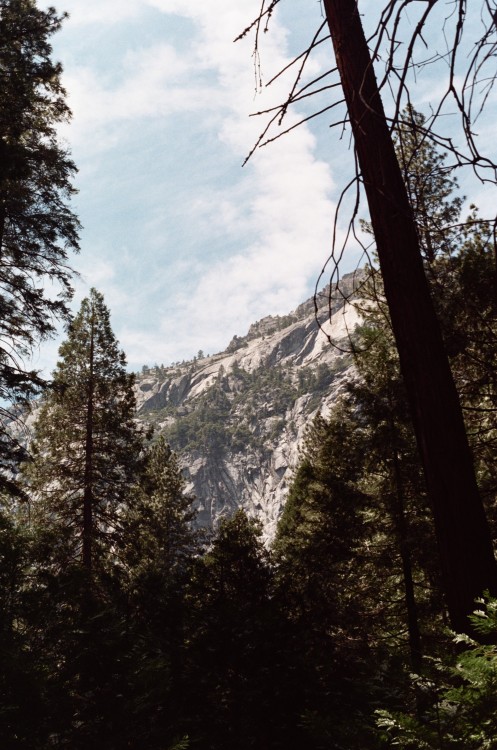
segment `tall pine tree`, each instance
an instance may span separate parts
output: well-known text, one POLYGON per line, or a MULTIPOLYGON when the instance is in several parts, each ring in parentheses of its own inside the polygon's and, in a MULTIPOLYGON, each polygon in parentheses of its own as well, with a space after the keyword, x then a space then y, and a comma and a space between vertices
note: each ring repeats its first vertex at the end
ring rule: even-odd
POLYGON ((357 161, 368 202, 385 292, 400 363, 433 513, 450 619, 454 628, 464 631, 473 631, 468 618, 472 611, 475 599, 485 588, 497 593, 497 568, 489 529, 478 488, 461 409, 433 302, 423 267, 421 247, 412 207, 395 151, 390 128, 385 115, 372 60, 357 4, 354 0, 324 0, 323 4, 332 41, 356 148, 357 161))
MULTIPOLYGON (((26 369, 22 358, 30 354, 33 347, 54 332, 54 320, 68 316, 68 302, 72 294, 70 269, 68 265, 68 251, 78 249, 79 222, 67 203, 74 190, 70 181, 76 168, 58 139, 56 127, 70 116, 60 78, 61 66, 51 60, 50 38, 60 27, 63 18, 53 8, 39 9, 34 0, 0 0, 0 326, 0 465, 8 467, 22 453, 7 426, 13 414, 3 406, 10 403, 26 403, 43 383, 37 373, 26 369), (46 295, 47 281, 53 282, 60 292, 58 296, 46 295)), ((4 473, 0 471, 0 484, 4 484, 4 473)))
POLYGON ((193 507, 193 497, 185 493, 185 481, 182 475, 177 457, 161 435, 158 440, 146 453, 144 471, 139 485, 135 488, 132 501, 126 511, 123 521, 128 531, 126 545, 124 550, 126 559, 133 578, 140 580, 141 575, 156 577, 162 580, 162 586, 166 588, 183 579, 193 557, 199 550, 199 532, 194 529, 195 511, 193 507))
POLYGON ((125 358, 111 329, 109 312, 100 293, 93 288, 70 326, 68 338, 59 349, 60 359, 54 374, 53 386, 40 411, 35 428, 35 440, 32 448, 34 459, 26 470, 38 517, 46 524, 55 524, 66 538, 65 554, 68 559, 80 560, 87 572, 91 572, 96 562, 104 558, 119 534, 121 509, 137 470, 142 441, 134 420, 135 406, 132 375, 127 374, 125 358))
MULTIPOLYGON (((189 704, 189 698, 184 689, 184 654, 187 641, 188 583, 200 552, 200 533, 194 526, 196 514, 192 505, 193 497, 186 492, 184 479, 176 456, 161 436, 145 453, 143 473, 131 496, 122 518, 124 534, 116 562, 116 574, 121 576, 122 610, 130 643, 127 656, 129 663, 128 724, 124 731, 129 747, 145 746, 151 750, 174 746, 174 738, 183 735, 184 706, 189 704)), ((125 723, 121 718, 121 733, 125 723)))

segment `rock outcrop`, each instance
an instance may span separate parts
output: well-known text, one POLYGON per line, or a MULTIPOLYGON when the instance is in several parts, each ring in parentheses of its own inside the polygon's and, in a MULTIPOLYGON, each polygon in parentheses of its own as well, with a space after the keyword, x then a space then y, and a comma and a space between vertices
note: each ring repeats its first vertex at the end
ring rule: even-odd
POLYGON ((317 326, 314 300, 308 300, 287 316, 266 317, 251 326, 246 336, 234 338, 225 352, 167 368, 153 368, 138 376, 136 388, 140 420, 154 424, 157 431, 163 432, 171 445, 179 454, 191 492, 195 495, 199 522, 207 526, 216 526, 220 519, 241 506, 262 522, 267 540, 273 537, 299 457, 299 449, 307 426, 319 410, 326 415, 354 372, 347 340, 360 319, 356 304, 344 304, 343 295, 349 296, 357 285, 358 275, 350 275, 341 280, 341 292, 325 290, 320 296, 317 314, 321 327, 317 326))

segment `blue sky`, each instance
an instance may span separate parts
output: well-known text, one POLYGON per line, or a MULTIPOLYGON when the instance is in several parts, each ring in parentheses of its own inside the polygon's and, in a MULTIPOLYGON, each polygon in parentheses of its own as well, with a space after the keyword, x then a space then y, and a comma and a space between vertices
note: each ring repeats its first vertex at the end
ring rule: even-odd
MULTIPOLYGON (((252 36, 234 44, 233 39, 250 23, 261 4, 254 0, 96 0, 62 0, 56 7, 71 14, 54 41, 54 57, 62 62, 73 122, 61 132, 79 169, 75 207, 83 225, 81 252, 73 264, 82 276, 76 283, 75 310, 92 285, 102 292, 111 311, 113 327, 132 368, 192 358, 200 348, 210 353, 224 349, 234 334, 244 335, 250 323, 268 314, 286 313, 312 294, 317 277, 330 251, 335 205, 350 155, 348 136, 341 140, 328 126, 336 114, 304 126, 257 152, 246 167, 241 166, 262 128, 263 121, 248 114, 279 103, 291 84, 291 72, 266 90, 255 92, 252 36)), ((281 3, 261 44, 261 67, 265 82, 304 48, 323 18, 318 0, 293 0, 281 3)), ((330 46, 323 45, 310 63, 308 76, 317 75, 331 65, 330 46)), ((52 368, 55 361, 58 342, 51 342, 36 352, 34 366, 52 368)), ((342 270, 352 270, 358 258, 352 248, 342 270)))
MULTIPOLYGON (((333 174, 317 135, 305 126, 269 148, 262 149, 245 168, 241 166, 262 126, 249 113, 277 102, 287 89, 289 77, 255 96, 252 38, 233 44, 233 40, 254 17, 258 3, 212 0, 194 3, 181 0, 68 0, 56 7, 71 14, 54 41, 54 56, 62 62, 73 120, 62 133, 78 166, 76 209, 83 225, 81 253, 74 263, 82 278, 76 284, 75 308, 92 285, 102 291, 111 310, 113 326, 132 367, 191 358, 200 348, 211 353, 224 349, 234 334, 244 334, 250 323, 269 313, 286 313, 311 293, 315 279, 328 252, 333 215, 333 174)), ((292 2, 288 18, 275 15, 261 51, 263 77, 267 81, 307 40, 321 19, 319 3, 292 2)), ((56 352, 56 343, 44 345, 34 362, 38 366, 51 365, 56 352)), ((317 57, 310 70, 317 71, 321 62, 317 57)))

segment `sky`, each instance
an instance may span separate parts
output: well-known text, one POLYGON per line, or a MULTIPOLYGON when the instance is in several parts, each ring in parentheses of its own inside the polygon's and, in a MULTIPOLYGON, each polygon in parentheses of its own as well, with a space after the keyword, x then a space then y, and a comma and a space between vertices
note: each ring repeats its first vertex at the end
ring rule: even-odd
MULTIPOLYGON (((270 31, 261 37, 260 70, 263 86, 256 85, 253 34, 237 42, 232 41, 251 23, 261 4, 255 0, 89 0, 59 0, 56 8, 71 15, 53 41, 55 59, 60 60, 73 122, 59 131, 78 167, 73 205, 82 223, 81 252, 71 264, 81 275, 75 282, 75 311, 92 286, 102 292, 110 309, 113 328, 132 369, 190 359, 200 350, 212 354, 225 348, 234 335, 245 335, 251 323, 269 314, 286 314, 311 295, 319 274, 329 254, 336 203, 350 163, 350 140, 328 126, 338 115, 326 113, 254 153, 246 166, 241 166, 263 128, 266 119, 249 115, 280 103, 292 83, 292 70, 266 88, 265 84, 305 48, 323 19, 319 0, 293 0, 280 3, 270 23, 270 31)), ((305 81, 325 71, 332 63, 329 43, 322 45, 309 63, 305 81)), ((49 371, 55 365, 58 340, 42 345, 35 354, 33 366, 49 371)), ((288 119, 287 126, 311 112, 319 103, 304 102, 288 119)), ((349 249, 341 272, 354 270, 359 258, 358 249, 349 249)))
MULTIPOLYGON (((56 9, 70 12, 61 32, 53 40, 54 58, 60 60, 73 120, 61 133, 79 169, 75 184, 79 192, 72 204, 82 222, 81 252, 72 265, 82 276, 76 281, 75 310, 93 285, 103 293, 110 310, 113 327, 132 369, 191 358, 201 349, 208 354, 223 350, 235 334, 244 335, 251 323, 268 314, 286 314, 313 293, 315 280, 328 254, 334 209, 334 181, 331 160, 323 156, 327 145, 317 143, 321 134, 305 125, 258 152, 245 167, 241 167, 262 128, 262 120, 248 115, 278 102, 287 91, 289 78, 273 84, 269 97, 264 89, 256 94, 252 36, 236 43, 232 42, 256 15, 257 1, 204 0, 195 3, 182 0, 61 0, 56 9)), ((261 48, 261 70, 264 83, 306 45, 321 20, 319 4, 296 0, 287 17, 274 16, 261 48)), ((35 357, 35 366, 52 367, 58 342, 42 346, 35 357)), ((316 59, 309 72, 318 71, 321 61, 316 59)))

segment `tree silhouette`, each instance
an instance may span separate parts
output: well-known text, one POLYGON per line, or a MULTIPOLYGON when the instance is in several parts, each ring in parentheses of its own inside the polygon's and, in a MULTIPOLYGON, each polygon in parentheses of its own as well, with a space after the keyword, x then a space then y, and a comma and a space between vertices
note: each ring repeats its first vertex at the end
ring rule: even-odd
POLYGON ((57 127, 70 116, 60 78, 61 66, 51 60, 50 38, 60 27, 64 16, 58 16, 53 8, 42 10, 31 0, 3 0, 0 4, 0 189, 0 449, 4 462, 15 461, 21 451, 6 426, 13 416, 7 405, 13 403, 25 404, 44 383, 35 371, 27 371, 22 361, 38 343, 53 334, 55 321, 68 315, 68 303, 72 295, 68 251, 78 249, 78 222, 67 201, 74 192, 71 181, 75 166, 58 140, 57 127), (60 294, 46 293, 52 281, 60 294))
MULTIPOLYGON (((356 164, 356 202, 349 229, 350 235, 359 204, 361 185, 366 194, 386 298, 433 512, 452 627, 461 632, 472 630, 468 617, 474 609, 474 599, 487 589, 497 594, 497 570, 489 531, 478 490, 460 405, 423 266, 420 236, 403 176, 396 156, 392 133, 399 125, 404 102, 410 103, 409 79, 430 18, 442 5, 436 0, 423 3, 414 30, 403 46, 400 42, 408 3, 392 0, 383 6, 377 28, 367 41, 356 0, 323 0, 325 20, 306 51, 300 57, 296 81, 287 99, 276 111, 270 122, 282 122, 290 105, 310 95, 317 81, 299 87, 304 66, 313 48, 322 41, 321 32, 327 25, 334 50, 335 66, 322 76, 337 74, 337 83, 325 86, 328 90, 340 83, 344 98, 329 106, 346 105, 342 123, 350 124, 354 140, 356 164), (387 118, 381 97, 388 90, 393 101, 393 117, 387 118), (386 57, 384 73, 378 82, 373 66, 386 57)), ((483 34, 473 47, 462 86, 457 83, 466 9, 466 0, 455 0, 442 13, 446 35, 451 17, 454 35, 446 55, 435 53, 432 63, 446 58, 449 63, 447 86, 428 123, 416 126, 420 136, 451 146, 451 141, 438 135, 435 129, 450 98, 460 111, 467 150, 451 149, 456 162, 472 166, 479 177, 496 166, 478 150, 472 127, 478 97, 482 109, 495 80, 492 74, 482 97, 478 95, 480 80, 495 49, 495 20, 488 2, 482 3, 483 34)), ((263 1, 260 14, 252 26, 256 31, 256 49, 264 18, 269 18, 279 0, 263 1)), ((333 258, 336 270, 344 248, 339 251, 334 242, 333 258)), ((256 145, 264 144, 269 124, 256 145)))

